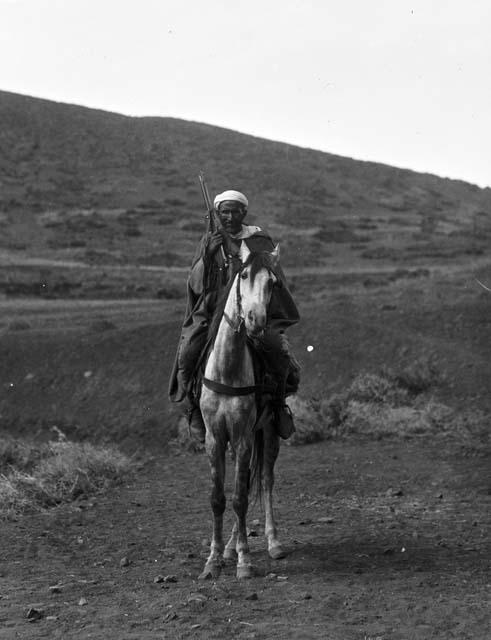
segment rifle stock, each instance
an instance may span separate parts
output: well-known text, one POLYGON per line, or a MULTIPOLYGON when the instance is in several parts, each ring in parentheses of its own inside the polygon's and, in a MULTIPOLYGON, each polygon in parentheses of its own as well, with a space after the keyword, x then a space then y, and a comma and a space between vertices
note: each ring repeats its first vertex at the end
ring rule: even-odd
POLYGON ((207 211, 208 227, 208 231, 212 232, 219 231, 223 238, 224 245, 220 245, 220 249, 225 268, 227 268, 231 257, 230 244, 230 240, 219 219, 210 197, 206 183, 204 173, 202 170, 199 175, 199 179, 203 198, 207 211))

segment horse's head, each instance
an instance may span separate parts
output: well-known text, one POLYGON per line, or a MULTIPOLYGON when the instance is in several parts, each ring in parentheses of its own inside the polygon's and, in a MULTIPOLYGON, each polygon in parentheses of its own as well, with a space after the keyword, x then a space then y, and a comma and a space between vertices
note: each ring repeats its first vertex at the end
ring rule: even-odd
POLYGON ((273 286, 278 282, 278 278, 274 273, 279 261, 279 245, 271 252, 263 252, 250 254, 242 257, 243 265, 238 275, 237 288, 240 312, 247 334, 252 337, 259 337, 264 331, 268 317, 268 308, 273 290, 273 286))

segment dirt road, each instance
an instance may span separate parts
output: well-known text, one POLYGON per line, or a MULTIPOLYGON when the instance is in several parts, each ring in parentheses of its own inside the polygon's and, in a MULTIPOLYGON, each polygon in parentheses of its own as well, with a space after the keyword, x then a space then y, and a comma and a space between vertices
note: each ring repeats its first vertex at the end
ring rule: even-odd
POLYGON ((425 640, 431 638, 486 639, 491 635, 491 576, 489 572, 491 517, 491 483, 489 457, 472 455, 447 443, 416 439, 377 441, 352 440, 281 449, 277 477, 277 511, 281 535, 290 552, 285 560, 271 561, 266 557, 262 525, 252 523, 262 516, 256 506, 248 519, 254 534, 250 539, 258 577, 238 583, 230 566, 215 583, 196 580, 204 562, 210 529, 208 465, 204 455, 173 451, 145 463, 128 483, 100 497, 42 515, 23 516, 16 522, 1 522, 0 640, 75 638, 144 640, 162 638, 328 638, 334 640, 425 640), (39 621, 29 622, 26 616, 30 608, 43 612, 39 621))

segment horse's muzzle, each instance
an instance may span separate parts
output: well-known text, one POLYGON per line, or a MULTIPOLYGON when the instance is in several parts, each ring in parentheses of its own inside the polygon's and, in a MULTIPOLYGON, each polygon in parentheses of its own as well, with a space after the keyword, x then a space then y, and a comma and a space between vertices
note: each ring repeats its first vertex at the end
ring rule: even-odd
POLYGON ((267 318, 266 314, 262 313, 256 313, 251 310, 247 314, 245 318, 245 324, 248 335, 255 338, 260 337, 264 334, 265 326, 266 328, 267 318))

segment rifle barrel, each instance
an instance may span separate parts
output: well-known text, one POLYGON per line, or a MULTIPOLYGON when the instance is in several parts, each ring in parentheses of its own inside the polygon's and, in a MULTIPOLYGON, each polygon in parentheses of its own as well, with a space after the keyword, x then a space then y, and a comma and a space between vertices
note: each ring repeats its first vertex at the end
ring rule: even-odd
MULTIPOLYGON (((211 202, 211 200, 205 180, 204 172, 202 170, 199 174, 199 179, 203 197, 208 213, 208 220, 209 230, 213 231, 217 231, 217 222, 215 218, 215 211, 214 207, 211 202)), ((221 245, 220 250, 225 268, 229 267, 228 266, 228 262, 226 254, 223 245, 221 245)))

